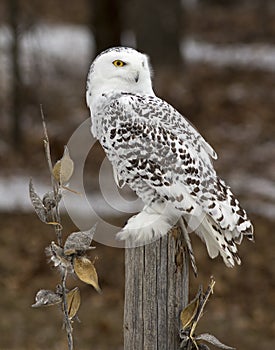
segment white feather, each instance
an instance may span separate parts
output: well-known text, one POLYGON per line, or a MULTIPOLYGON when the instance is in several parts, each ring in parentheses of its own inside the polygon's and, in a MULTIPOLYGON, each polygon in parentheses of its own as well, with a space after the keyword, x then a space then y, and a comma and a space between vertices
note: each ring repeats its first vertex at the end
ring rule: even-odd
POLYGON ((179 211, 177 211, 169 205, 164 203, 155 203, 150 206, 145 206, 142 211, 138 214, 130 218, 127 223, 121 231, 117 234, 117 238, 121 240, 129 240, 129 239, 135 243, 147 244, 161 237, 168 233, 171 228, 176 224, 181 214, 179 211))

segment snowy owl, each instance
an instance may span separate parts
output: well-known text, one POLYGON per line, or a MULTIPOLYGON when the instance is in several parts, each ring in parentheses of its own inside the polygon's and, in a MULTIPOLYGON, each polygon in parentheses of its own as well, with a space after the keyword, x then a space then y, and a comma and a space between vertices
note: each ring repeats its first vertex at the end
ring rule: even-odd
POLYGON ((187 227, 188 232, 195 231, 205 243, 210 257, 215 258, 219 252, 228 268, 241 263, 236 245, 241 243, 243 236, 253 241, 253 228, 246 214, 229 188, 217 175, 211 161, 217 158, 216 153, 195 128, 175 109, 169 104, 155 95, 152 88, 151 71, 148 57, 132 48, 116 47, 106 50, 97 56, 91 66, 88 74, 86 98, 91 113, 92 125, 91 132, 100 142, 113 167, 116 184, 121 187, 126 184, 141 198, 145 205, 142 211, 128 220, 127 224, 118 235, 119 239, 130 239, 142 242, 147 242, 165 235, 173 225, 178 223, 187 227))

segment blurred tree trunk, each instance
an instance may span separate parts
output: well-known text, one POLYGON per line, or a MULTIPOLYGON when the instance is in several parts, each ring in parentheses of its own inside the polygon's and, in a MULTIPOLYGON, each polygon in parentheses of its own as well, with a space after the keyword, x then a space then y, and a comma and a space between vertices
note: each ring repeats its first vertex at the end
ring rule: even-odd
POLYGON ((122 28, 121 21, 121 0, 88 0, 90 5, 91 21, 90 19, 91 28, 95 38, 96 48, 96 54, 110 47, 116 46, 120 45, 121 32, 122 28))
POLYGON ((12 37, 11 46, 11 61, 12 77, 11 100, 12 129, 12 142, 15 150, 19 151, 22 144, 22 130, 21 123, 22 101, 21 99, 22 83, 20 71, 20 67, 19 56, 20 56, 19 49, 20 51, 19 44, 20 44, 18 19, 19 19, 19 0, 8 0, 7 4, 9 12, 9 22, 11 30, 12 37))
POLYGON ((181 60, 180 50, 182 18, 182 8, 180 0, 149 0, 131 0, 128 9, 130 13, 130 22, 128 26, 132 27, 136 35, 137 49, 148 54, 150 57, 154 66, 168 66, 181 64, 182 58, 181 60))
POLYGON ((260 39, 264 41, 267 39, 272 41, 274 40, 274 36, 272 34, 272 30, 270 30, 272 26, 272 12, 270 6, 270 2, 268 0, 260 2, 257 5, 257 12, 259 16, 260 25, 259 26, 259 32, 261 36, 260 39))

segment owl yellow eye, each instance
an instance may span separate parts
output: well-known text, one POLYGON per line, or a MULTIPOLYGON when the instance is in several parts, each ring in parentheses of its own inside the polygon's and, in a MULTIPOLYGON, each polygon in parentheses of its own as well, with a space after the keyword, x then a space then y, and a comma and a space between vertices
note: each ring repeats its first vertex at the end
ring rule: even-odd
POLYGON ((112 62, 114 66, 118 67, 122 67, 126 65, 126 63, 120 60, 116 60, 112 62))

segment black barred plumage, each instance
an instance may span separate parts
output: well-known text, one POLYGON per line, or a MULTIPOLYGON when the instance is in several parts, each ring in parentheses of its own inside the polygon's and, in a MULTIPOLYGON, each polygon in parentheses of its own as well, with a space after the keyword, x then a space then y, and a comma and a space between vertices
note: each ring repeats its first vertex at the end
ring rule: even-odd
POLYGON ((151 85, 150 72, 146 56, 131 49, 126 51, 114 49, 101 54, 95 61, 88 80, 87 101, 91 110, 93 135, 98 138, 114 168, 117 183, 127 183, 146 204, 144 211, 131 219, 119 235, 120 239, 134 236, 138 240, 145 240, 155 236, 160 236, 183 216, 191 231, 196 231, 205 242, 209 255, 213 258, 220 253, 227 266, 241 263, 237 253, 236 243, 240 243, 244 235, 253 240, 253 229, 245 211, 241 207, 229 188, 217 175, 213 167, 211 158, 216 159, 216 153, 191 124, 169 104, 154 95, 151 85), (123 60, 130 67, 128 71, 106 68, 106 74, 101 71, 105 65, 110 64, 114 58, 123 60), (146 227, 138 227, 143 219, 151 223, 146 227), (140 84, 135 80, 138 75, 140 84), (154 217, 154 225, 150 221, 154 217))

